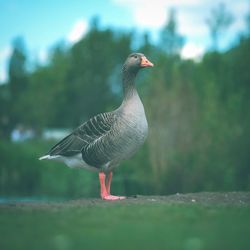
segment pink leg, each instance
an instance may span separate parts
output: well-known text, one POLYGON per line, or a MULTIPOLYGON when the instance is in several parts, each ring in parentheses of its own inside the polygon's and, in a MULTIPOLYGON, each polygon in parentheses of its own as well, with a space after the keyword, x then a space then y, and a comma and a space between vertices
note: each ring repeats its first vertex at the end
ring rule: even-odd
POLYGON ((108 178, 106 184, 106 189, 108 194, 110 194, 110 190, 112 178, 112 174, 113 175, 111 171, 108 175, 108 178))
POLYGON ((121 196, 114 196, 110 194, 110 189, 112 177, 112 172, 110 173, 108 177, 107 184, 105 182, 106 177, 105 173, 101 172, 99 174, 100 186, 100 190, 101 198, 104 200, 116 200, 125 199, 125 197, 121 196))

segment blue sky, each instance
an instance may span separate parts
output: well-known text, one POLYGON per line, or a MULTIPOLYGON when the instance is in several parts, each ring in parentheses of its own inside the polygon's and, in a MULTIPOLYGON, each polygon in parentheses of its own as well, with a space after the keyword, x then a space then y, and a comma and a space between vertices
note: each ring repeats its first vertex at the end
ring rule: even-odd
POLYGON ((222 50, 232 44, 238 33, 244 31, 245 27, 245 18, 250 9, 250 5, 249 0, 185 0, 93 0, 89 1, 83 0, 49 0, 39 0, 35 1, 25 0, 0 0, 0 64, 0 82, 6 80, 7 59, 11 53, 11 41, 17 36, 23 37, 31 57, 36 58, 41 61, 45 61, 48 53, 48 49, 58 41, 64 40, 70 44, 75 42, 85 35, 88 29, 88 24, 93 16, 99 16, 102 27, 111 27, 122 28, 128 30, 136 30, 140 32, 147 31, 151 33, 153 40, 157 40, 157 34, 168 18, 168 9, 173 8, 177 9, 177 18, 179 26, 179 32, 186 37, 186 43, 182 52, 183 57, 190 58, 199 56, 209 47, 210 43, 208 29, 204 20, 209 16, 211 8, 222 2, 226 4, 229 11, 231 11, 234 17, 234 22, 229 29, 224 35, 221 45, 222 50))

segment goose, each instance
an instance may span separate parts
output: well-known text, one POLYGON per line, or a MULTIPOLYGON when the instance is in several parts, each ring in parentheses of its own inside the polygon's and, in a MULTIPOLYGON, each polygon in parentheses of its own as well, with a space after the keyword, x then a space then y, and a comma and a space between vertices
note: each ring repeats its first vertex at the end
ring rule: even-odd
POLYGON ((100 195, 102 199, 108 201, 125 199, 127 197, 121 196, 117 196, 111 195, 110 191, 113 171, 122 161, 131 157, 144 142, 148 133, 148 125, 143 105, 136 89, 135 84, 136 76, 140 69, 155 66, 141 53, 131 53, 125 61, 122 70, 123 100, 121 104, 116 110, 109 112, 99 114, 93 117, 81 125, 70 134, 64 138, 51 148, 47 154, 39 158, 39 160, 55 160, 65 163, 68 167, 75 168, 83 168, 95 171, 99 173, 100 189, 100 195))

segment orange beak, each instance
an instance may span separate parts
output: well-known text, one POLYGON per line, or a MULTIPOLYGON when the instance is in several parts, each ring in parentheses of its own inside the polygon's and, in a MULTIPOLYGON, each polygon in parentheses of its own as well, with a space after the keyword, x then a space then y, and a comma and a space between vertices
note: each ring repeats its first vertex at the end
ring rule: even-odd
POLYGON ((141 67, 152 67, 155 65, 149 61, 144 55, 142 58, 141 56, 141 67))

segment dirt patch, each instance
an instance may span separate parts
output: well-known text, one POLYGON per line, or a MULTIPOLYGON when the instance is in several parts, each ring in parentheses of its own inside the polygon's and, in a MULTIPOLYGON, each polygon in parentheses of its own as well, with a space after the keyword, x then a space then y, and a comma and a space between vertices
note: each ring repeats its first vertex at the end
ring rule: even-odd
POLYGON ((69 200, 60 202, 49 201, 29 201, 25 202, 19 201, 10 201, 0 205, 0 209, 3 208, 19 208, 42 209, 61 208, 70 207, 93 206, 102 206, 106 207, 115 204, 125 204, 129 205, 138 204, 144 205, 145 204, 155 204, 159 203, 172 204, 199 204, 209 206, 239 206, 243 207, 250 206, 250 192, 228 192, 224 193, 218 192, 200 192, 202 193, 177 194, 166 196, 147 196, 137 195, 129 197, 124 200, 108 202, 109 201, 103 201, 98 198, 90 198, 73 200, 69 200))

